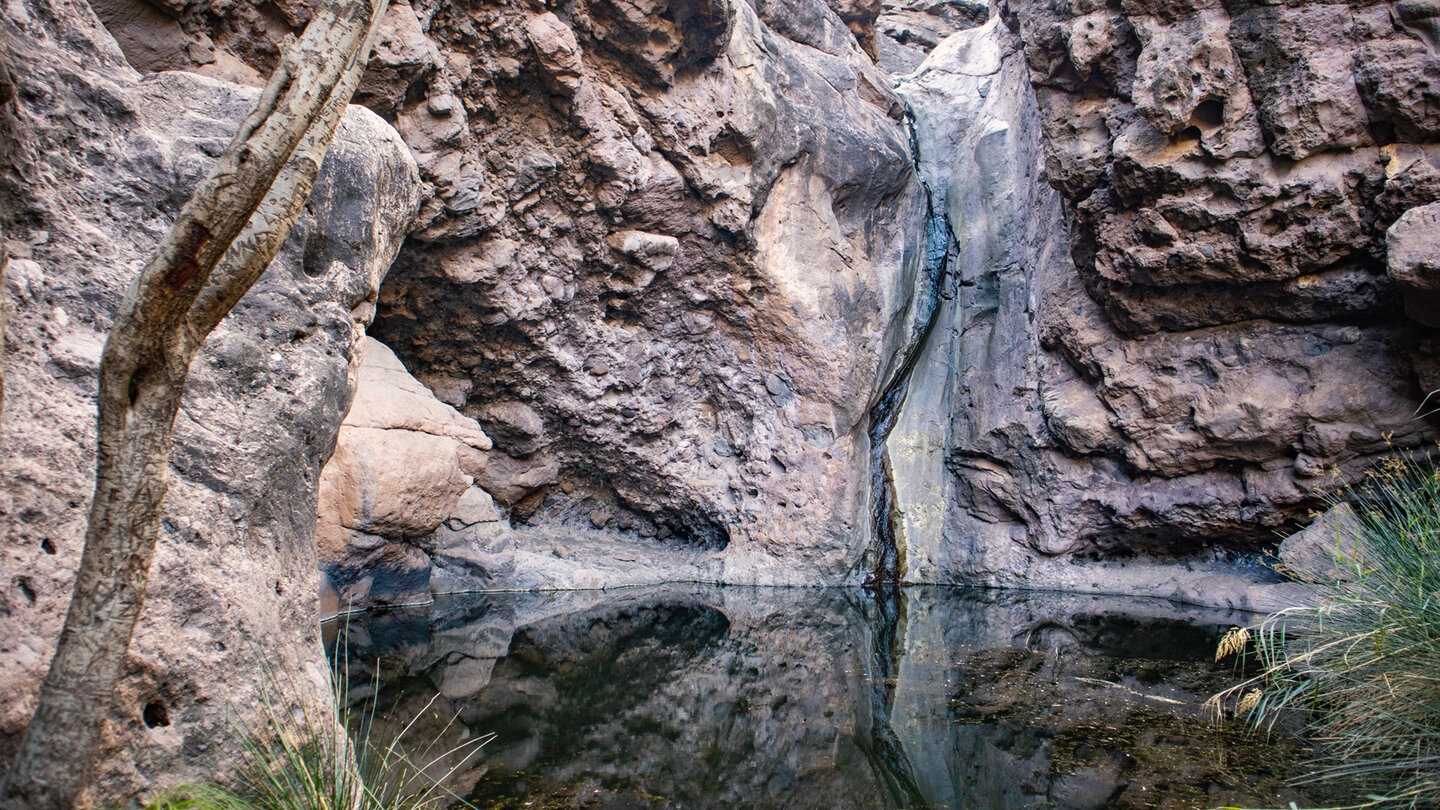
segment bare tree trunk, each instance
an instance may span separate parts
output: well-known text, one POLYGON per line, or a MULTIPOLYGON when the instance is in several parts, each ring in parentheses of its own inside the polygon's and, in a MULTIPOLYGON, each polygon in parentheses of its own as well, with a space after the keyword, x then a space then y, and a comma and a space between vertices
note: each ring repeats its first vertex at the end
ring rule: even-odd
MULTIPOLYGON (((0 422, 3 422, 4 390, 4 374, 6 310, 4 291, 8 258, 4 240, 3 227, 0 227, 0 422)), ((15 86, 5 54, 0 51, 0 108, 7 104, 15 95, 15 86)))
POLYGON ((273 74, 257 106, 185 206, 123 302, 102 354, 98 403, 97 477, 82 559, 56 654, 40 691, 38 707, 0 791, 0 808, 71 808, 88 782, 95 745, 144 600, 168 482, 172 430, 190 365, 204 340, 264 271, 295 223, 316 179, 322 160, 363 71, 385 0, 342 0, 342 5, 319 10, 273 74))
POLYGON ((4 238, 3 223, 0 223, 0 424, 3 424, 4 408, 4 362, 6 354, 5 347, 6 318, 7 310, 4 292, 8 259, 4 238))

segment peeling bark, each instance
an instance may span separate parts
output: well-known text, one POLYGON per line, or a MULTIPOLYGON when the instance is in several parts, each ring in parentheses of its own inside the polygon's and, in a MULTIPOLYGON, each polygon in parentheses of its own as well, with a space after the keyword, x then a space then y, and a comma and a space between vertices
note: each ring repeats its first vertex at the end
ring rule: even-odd
MULTIPOLYGON (((6 303, 4 293, 8 257, 5 245, 3 226, 0 226, 0 421, 3 421, 4 395, 4 361, 6 354, 5 347, 6 303)), ((5 53, 0 52, 0 105, 5 105, 14 98, 16 93, 14 82, 5 53)))

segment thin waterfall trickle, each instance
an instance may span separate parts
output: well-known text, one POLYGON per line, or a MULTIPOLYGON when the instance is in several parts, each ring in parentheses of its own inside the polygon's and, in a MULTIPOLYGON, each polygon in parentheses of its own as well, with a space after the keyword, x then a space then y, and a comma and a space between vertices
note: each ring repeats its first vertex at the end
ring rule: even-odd
MULTIPOLYGON (((931 188, 921 179, 926 203, 924 267, 917 280, 917 295, 920 299, 916 320, 919 326, 905 351, 901 366, 870 413, 869 435, 871 452, 872 556, 864 584, 868 587, 902 583, 905 569, 904 538, 899 530, 893 481, 886 443, 905 399, 912 373, 935 325, 947 270, 954 242, 948 216, 942 207, 937 207, 931 188)), ((912 158, 918 176, 921 160, 914 116, 908 110, 905 119, 909 131, 912 158)))

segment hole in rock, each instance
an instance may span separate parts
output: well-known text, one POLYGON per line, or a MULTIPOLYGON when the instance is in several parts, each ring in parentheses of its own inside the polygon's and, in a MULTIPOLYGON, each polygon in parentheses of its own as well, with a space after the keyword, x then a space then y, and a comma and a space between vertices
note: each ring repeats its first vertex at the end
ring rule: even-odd
POLYGON ((1372 121, 1368 125, 1371 134, 1377 145, 1384 146, 1392 144, 1396 142, 1396 132, 1394 122, 1386 121, 1372 121))
POLYGON ((711 154, 717 155, 732 165, 741 166, 748 166, 754 163, 755 152, 751 143, 738 132, 727 127, 710 143, 710 150, 711 154))
POLYGON ((1190 123, 1202 129, 1210 129, 1219 128, 1224 122, 1224 102, 1217 99, 1207 99, 1199 104, 1192 113, 1190 123))
POLYGON ((332 263, 330 240, 321 234, 315 233, 306 233, 301 263, 301 269, 305 276, 312 278, 319 278, 325 276, 329 270, 332 263))
POLYGON ((20 577, 15 580, 17 586, 25 598, 30 604, 34 604, 37 600, 37 595, 28 577, 20 577))
POLYGON ((56 553, 56 549, 53 543, 49 538, 46 538, 41 540, 41 548, 44 553, 48 555, 52 555, 56 553))
POLYGON ((142 719, 147 728, 170 726, 170 722, 167 709, 163 703, 158 700, 152 700, 145 705, 142 712, 142 719))

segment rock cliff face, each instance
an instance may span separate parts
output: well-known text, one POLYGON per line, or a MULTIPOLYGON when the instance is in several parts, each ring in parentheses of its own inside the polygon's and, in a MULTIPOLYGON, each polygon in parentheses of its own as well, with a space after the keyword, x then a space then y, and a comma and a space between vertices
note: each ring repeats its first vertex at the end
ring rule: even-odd
MULTIPOLYGON (((1440 8, 1425 0, 1290 3, 1008 0, 991 12, 974 3, 789 0, 573 0, 555 3, 392 2, 359 99, 377 114, 351 112, 303 222, 267 276, 211 341, 195 371, 177 432, 176 475, 152 595, 111 726, 101 790, 123 790, 188 761, 225 700, 246 700, 259 680, 252 639, 266 638, 275 664, 318 685, 313 532, 337 609, 479 588, 599 587, 670 580, 811 584, 855 583, 875 574, 900 579, 1155 593, 1195 601, 1261 604, 1206 574, 1227 571, 1221 552, 1254 552, 1305 517, 1321 489, 1351 478, 1391 448, 1424 447, 1435 426, 1413 416, 1425 392, 1440 389, 1440 8), (362 330, 377 334, 360 368, 362 330)), ((0 205, 6 300, 0 554, 0 758, 23 727, 67 598, 90 490, 94 377, 104 333, 125 283, 249 103, 284 40, 309 18, 305 1, 17 0, 0 17, 0 44, 15 75, 0 74, 0 205)))
POLYGON ((1254 550, 1307 514, 1318 491, 1354 476, 1393 447, 1417 447, 1435 432, 1414 415, 1424 392, 1437 388, 1432 280, 1420 246, 1435 238, 1431 202, 1440 192, 1430 77, 1440 68, 1420 7, 1373 4, 1352 15, 1350 5, 1163 7, 1012 2, 989 25, 951 37, 900 89, 917 114, 922 178, 945 208, 956 247, 946 301, 890 446, 909 579, 1020 582, 1216 599, 1142 565, 1140 574, 1083 564, 1092 559, 1186 557, 1215 546, 1254 550))
MULTIPOLYGON (((329 704, 325 664, 317 626, 314 521, 317 480, 352 395, 358 343, 375 310, 378 286, 419 203, 417 171, 394 131, 369 112, 357 109, 346 115, 303 219, 266 275, 211 337, 195 364, 176 426, 171 488, 146 603, 106 731, 92 799, 131 796, 157 779, 207 778, 235 741, 225 733, 227 709, 253 710, 268 671, 292 673, 295 687, 329 704)), ((68 602, 93 486, 96 375, 104 336, 120 298, 213 156, 221 151, 257 97, 256 91, 176 72, 141 79, 84 3, 31 1, 8 4, 0 18, 0 47, 14 70, 18 93, 0 114, 0 208, 8 253, 4 411, 0 426, 0 692, 0 762, 7 763, 30 715, 68 602)))
MULTIPOLYGON (((385 286, 375 333, 443 401, 480 422, 497 447, 463 469, 518 522, 644 539, 654 548, 706 555, 715 574, 731 581, 811 583, 856 578, 868 544, 869 410, 912 337, 921 209, 900 101, 861 45, 873 46, 876 8, 819 3, 675 2, 633 6, 601 0, 544 8, 532 4, 393 3, 360 98, 398 128, 415 155, 431 195, 385 286)), ((304 22, 304 4, 168 5, 170 54, 137 30, 131 50, 153 64, 214 72, 238 60, 264 70, 282 36, 304 22)), ((109 17, 120 27, 136 15, 119 7, 109 17)))
MULTIPOLYGON (((1440 388, 1433 206, 1439 196, 1433 18, 1422 4, 1206 4, 1181 11, 1140 2, 1002 3, 994 15, 972 3, 679 2, 625 7, 599 0, 551 7, 424 2, 392 4, 361 98, 402 132, 428 185, 424 209, 382 293, 376 333, 440 400, 481 424, 495 447, 460 453, 460 468, 515 525, 516 584, 599 585, 677 577, 770 583, 857 582, 877 565, 874 532, 893 524, 905 562, 892 565, 897 578, 1155 590, 1083 563, 1138 556, 1166 563, 1221 548, 1254 551, 1303 518, 1334 471, 1349 480, 1392 445, 1417 447, 1434 431, 1412 416, 1423 392, 1440 388), (872 456, 888 464, 894 498, 871 498, 872 456), (870 446, 875 418, 896 421, 881 453, 870 446), (876 504, 896 511, 871 524, 876 504)), ((238 77, 269 69, 281 38, 307 19, 304 4, 171 3, 158 10, 119 0, 99 8, 135 64, 238 77)), ((344 457, 383 467, 391 448, 367 445, 344 457)))
MULTIPOLYGON (((444 399, 481 422, 500 451, 472 474, 523 522, 600 529, 716 553, 726 580, 800 583, 846 579, 859 568, 866 543, 867 411, 908 336, 915 261, 916 189, 898 102, 838 16, 822 6, 733 5, 631 9, 574 3, 558 15, 506 8, 454 56, 472 65, 510 65, 510 75, 472 73, 459 94, 474 110, 471 140, 446 153, 474 164, 460 192, 479 201, 471 211, 440 189, 435 214, 397 263, 376 331, 444 399)), ((429 35, 454 44, 456 24, 435 19, 429 35)))

